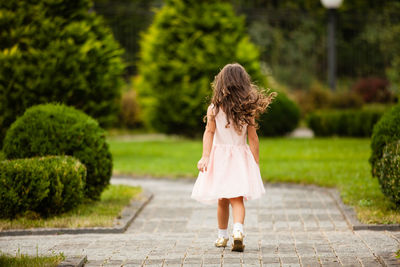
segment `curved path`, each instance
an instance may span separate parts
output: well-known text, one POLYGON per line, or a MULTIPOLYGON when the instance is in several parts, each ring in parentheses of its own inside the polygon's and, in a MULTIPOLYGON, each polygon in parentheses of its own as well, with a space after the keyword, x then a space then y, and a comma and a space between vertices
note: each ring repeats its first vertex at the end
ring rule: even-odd
POLYGON ((382 261, 377 260, 380 256, 392 253, 399 249, 400 233, 396 232, 363 230, 354 232, 350 230, 334 201, 325 191, 310 187, 283 185, 266 185, 266 193, 262 199, 246 202, 245 239, 246 248, 244 253, 231 252, 230 249, 214 248, 213 243, 216 237, 216 207, 203 205, 189 199, 194 180, 139 179, 125 178, 113 178, 111 183, 120 184, 140 185, 154 193, 154 197, 124 234, 91 234, 48 236, 0 237, 0 251, 14 253, 19 249, 22 253, 37 254, 49 254, 62 251, 66 255, 76 255, 87 254, 89 262, 84 266, 227 266, 231 267, 240 266, 382 266, 382 261))

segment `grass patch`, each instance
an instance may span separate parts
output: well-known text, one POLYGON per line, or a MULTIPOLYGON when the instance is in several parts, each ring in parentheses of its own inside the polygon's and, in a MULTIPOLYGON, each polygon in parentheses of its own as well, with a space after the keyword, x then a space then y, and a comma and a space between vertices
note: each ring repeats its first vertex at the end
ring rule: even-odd
POLYGON ((48 228, 52 227, 59 228, 99 227, 112 226, 115 218, 119 216, 124 207, 130 203, 131 199, 141 192, 141 188, 123 185, 111 185, 103 191, 100 201, 95 202, 89 200, 70 211, 53 217, 45 218, 38 217, 33 214, 27 214, 12 220, 0 219, 0 230, 13 229, 42 228, 48 228))
POLYGON ((18 251, 15 256, 7 255, 9 254, 0 253, 0 266, 15 267, 51 267, 56 266, 65 259, 65 256, 61 253, 57 255, 47 256, 31 256, 22 254, 18 251))
MULTIPOLYGON (((400 212, 395 210, 393 205, 384 197, 380 189, 377 179, 372 178, 368 161, 370 154, 370 140, 365 138, 326 138, 304 139, 272 138, 260 138, 260 157, 261 175, 265 181, 274 182, 283 182, 318 185, 338 188, 345 203, 354 206, 361 221, 365 223, 400 223, 400 212)), ((124 141, 113 138, 109 141, 114 160, 114 169, 116 173, 122 173, 140 176, 145 175, 157 177, 196 177, 198 173, 196 165, 201 155, 202 144, 200 140, 186 140, 172 139, 153 141, 124 141)))

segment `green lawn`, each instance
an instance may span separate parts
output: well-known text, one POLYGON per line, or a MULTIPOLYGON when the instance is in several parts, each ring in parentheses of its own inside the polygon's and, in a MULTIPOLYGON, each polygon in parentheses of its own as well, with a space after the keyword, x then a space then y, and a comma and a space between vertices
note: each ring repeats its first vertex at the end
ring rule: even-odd
POLYGON ((49 256, 30 256, 22 254, 18 252, 15 257, 7 254, 4 254, 0 252, 0 266, 15 267, 56 267, 61 262, 65 259, 64 255, 61 253, 57 255, 49 256))
POLYGON ((85 227, 108 226, 112 226, 114 219, 119 216, 123 208, 129 204, 132 198, 141 192, 141 188, 123 185, 111 185, 102 193, 100 201, 95 202, 91 201, 80 205, 76 208, 66 213, 48 218, 38 218, 28 214, 12 220, 0 219, 0 230, 11 229, 21 229, 43 227, 70 228, 85 227))
MULTIPOLYGON (((281 138, 260 139, 260 163, 262 176, 265 181, 274 182, 288 182, 308 184, 313 184, 338 188, 345 203, 355 207, 360 220, 367 223, 400 223, 400 212, 394 210, 390 202, 385 199, 380 190, 377 179, 371 177, 368 160, 370 153, 370 139, 339 138, 292 139, 281 138)), ((201 155, 202 144, 200 140, 169 139, 157 141, 120 140, 114 137, 109 140, 110 146, 114 159, 114 173, 129 174, 137 176, 146 175, 157 177, 196 177, 198 173, 196 164, 201 155)))

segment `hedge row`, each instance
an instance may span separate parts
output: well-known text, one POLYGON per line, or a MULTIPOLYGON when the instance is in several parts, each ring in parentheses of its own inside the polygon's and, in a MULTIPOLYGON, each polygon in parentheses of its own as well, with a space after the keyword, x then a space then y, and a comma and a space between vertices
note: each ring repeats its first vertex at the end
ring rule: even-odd
POLYGON ((0 162, 0 217, 7 218, 12 218, 19 214, 22 214, 28 211, 32 211, 44 216, 60 213, 69 210, 82 202, 84 194, 83 193, 86 176, 86 167, 78 160, 69 156, 49 156, 45 157, 40 157, 24 159, 6 160, 0 162))
POLYGON ((371 110, 321 110, 313 113, 308 116, 307 121, 308 126, 313 130, 316 136, 330 136, 334 135, 343 136, 368 137, 372 134, 373 127, 382 116, 385 110, 380 109, 375 110, 369 109, 371 110))

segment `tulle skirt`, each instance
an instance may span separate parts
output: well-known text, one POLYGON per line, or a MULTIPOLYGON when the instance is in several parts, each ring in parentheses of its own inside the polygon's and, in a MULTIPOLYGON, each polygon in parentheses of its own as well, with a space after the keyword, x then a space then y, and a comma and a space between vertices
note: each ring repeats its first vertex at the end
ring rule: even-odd
POLYGON ((233 198, 243 196, 245 200, 249 200, 259 198, 265 191, 261 177, 259 167, 254 158, 248 145, 213 144, 208 165, 206 172, 200 172, 194 185, 191 197, 196 200, 205 204, 215 204, 221 198, 233 198))

